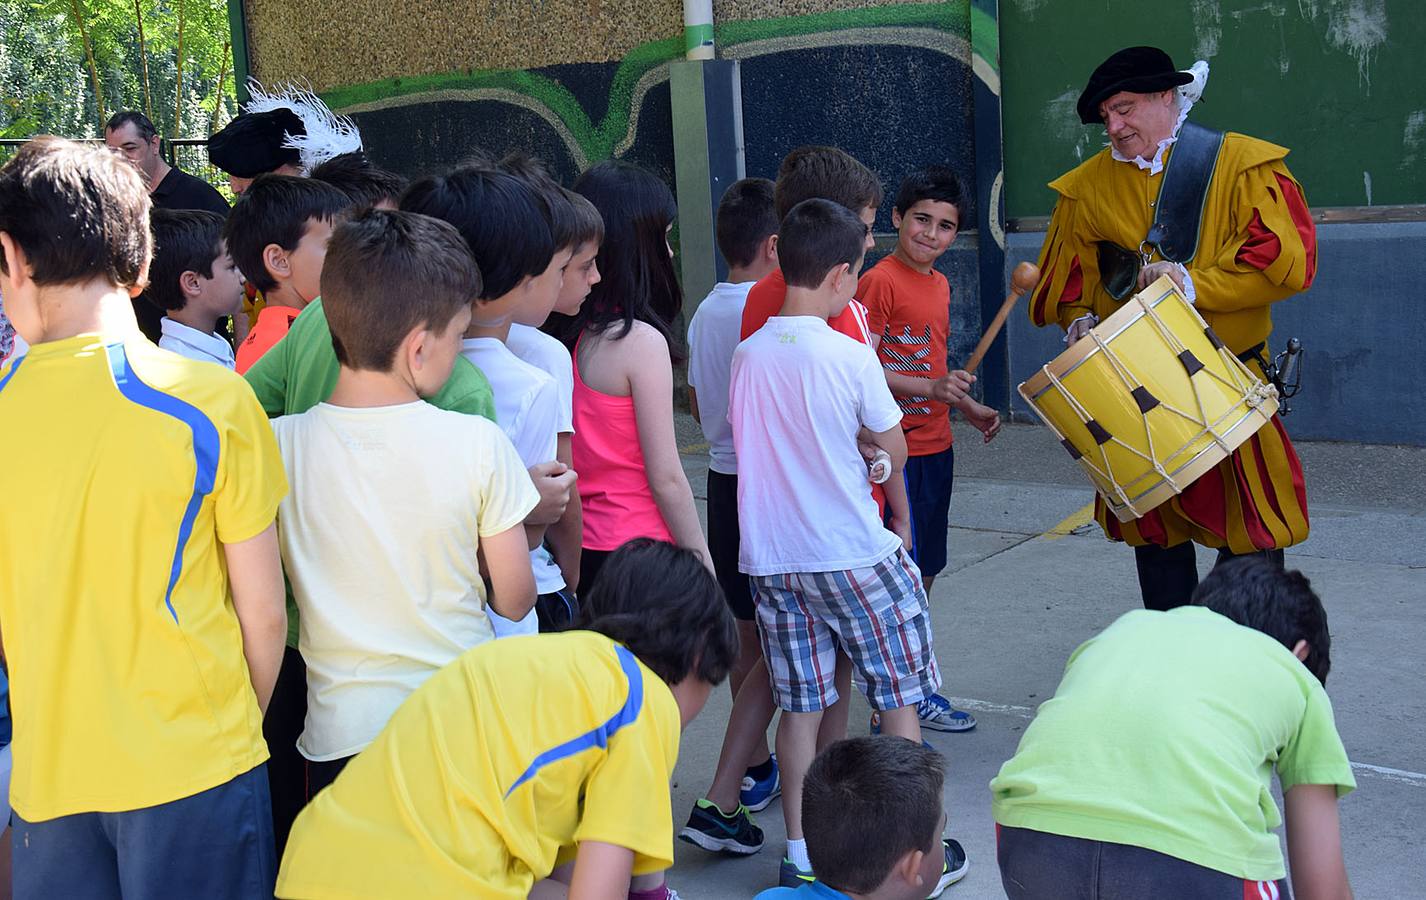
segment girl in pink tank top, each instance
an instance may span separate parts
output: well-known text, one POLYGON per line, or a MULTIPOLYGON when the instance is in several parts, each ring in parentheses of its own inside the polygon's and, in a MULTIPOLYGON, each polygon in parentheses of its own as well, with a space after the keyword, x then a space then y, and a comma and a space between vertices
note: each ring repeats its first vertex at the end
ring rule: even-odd
POLYGON ((604 218, 605 238, 596 261, 602 275, 572 323, 574 367, 572 460, 583 510, 583 546, 580 587, 587 591, 608 553, 634 537, 651 537, 691 549, 708 559, 706 543, 677 450, 672 413, 672 363, 683 355, 671 326, 683 302, 666 237, 676 211, 670 190, 652 173, 621 160, 597 164, 582 175, 573 188, 595 206, 604 218))

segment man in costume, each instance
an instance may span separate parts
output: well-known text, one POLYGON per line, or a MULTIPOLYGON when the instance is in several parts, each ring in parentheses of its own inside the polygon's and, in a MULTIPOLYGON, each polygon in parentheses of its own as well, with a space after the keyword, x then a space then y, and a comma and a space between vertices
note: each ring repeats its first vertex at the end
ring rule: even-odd
MULTIPOLYGON (((258 175, 277 174, 304 177, 315 167, 337 156, 362 150, 362 139, 357 126, 349 118, 336 115, 313 93, 290 85, 267 89, 254 79, 248 79, 249 100, 235 118, 208 139, 209 162, 228 174, 230 187, 235 195, 241 195, 258 175)), ((235 340, 241 344, 266 303, 249 282, 243 315, 234 319, 235 340)))
MULTIPOLYGON (((1236 133, 1223 134, 1186 121, 1207 77, 1207 64, 1199 61, 1189 72, 1177 71, 1166 53, 1150 46, 1118 50, 1094 71, 1076 106, 1084 124, 1104 124, 1110 145, 1049 185, 1059 194, 1039 260, 1043 278, 1031 296, 1030 315, 1036 326, 1056 324, 1065 329, 1067 344, 1079 339, 1135 292, 1165 274, 1173 279, 1228 348, 1264 378, 1273 304, 1308 288, 1314 277, 1317 260, 1314 225, 1302 190, 1283 162, 1287 149, 1236 133), (1165 175, 1179 161, 1175 180, 1207 186, 1159 194, 1165 175)), ((1302 466, 1277 416, 1227 459, 1176 497, 1134 521, 1121 523, 1096 496, 1095 516, 1109 538, 1133 545, 1145 607, 1163 609, 1186 604, 1198 580, 1194 544, 1219 550, 1219 558, 1258 553, 1280 562, 1283 549, 1306 539, 1309 526, 1302 466)))
POLYGON ((208 147, 210 161, 229 175, 230 186, 234 194, 241 194, 256 176, 270 173, 304 176, 317 166, 338 155, 363 150, 360 131, 349 118, 336 115, 312 92, 288 85, 269 90, 251 78, 248 83, 249 99, 239 114, 222 129, 209 138, 208 147))

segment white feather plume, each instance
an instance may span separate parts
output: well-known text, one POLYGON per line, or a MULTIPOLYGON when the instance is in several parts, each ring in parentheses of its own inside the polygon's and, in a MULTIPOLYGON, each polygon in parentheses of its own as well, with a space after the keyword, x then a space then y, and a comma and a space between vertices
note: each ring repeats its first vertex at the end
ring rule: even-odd
POLYGON ((349 118, 336 115, 312 91, 290 84, 276 85, 269 89, 250 77, 248 84, 250 99, 243 109, 251 113, 266 112, 279 108, 289 109, 301 119, 306 131, 305 135, 285 134, 283 146, 298 151, 304 173, 308 173, 318 165, 339 155, 362 150, 363 145, 359 129, 349 118))
POLYGON ((1190 106, 1198 102, 1202 95, 1209 75, 1209 63, 1204 60, 1198 60, 1190 67, 1185 72, 1193 77, 1192 81, 1178 88, 1179 93, 1186 103, 1190 106))

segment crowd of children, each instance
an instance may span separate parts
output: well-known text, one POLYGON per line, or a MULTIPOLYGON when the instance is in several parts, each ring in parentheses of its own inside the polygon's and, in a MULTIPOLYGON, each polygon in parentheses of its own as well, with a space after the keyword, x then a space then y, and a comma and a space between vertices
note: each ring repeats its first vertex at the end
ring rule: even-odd
MULTIPOLYGON (((941 696, 928 595, 945 562, 953 467, 951 407, 991 441, 1001 419, 972 396, 974 378, 948 367, 950 285, 934 266, 956 237, 964 201, 955 175, 932 167, 907 178, 894 199, 895 250, 863 274, 882 186, 865 166, 833 147, 798 148, 777 175, 732 184, 717 209, 717 241, 730 270, 678 335, 682 295, 672 261, 673 194, 655 174, 625 161, 598 162, 566 189, 526 156, 474 160, 408 184, 353 152, 301 174, 258 174, 229 214, 154 211, 136 170, 104 151, 46 137, 26 144, 0 172, 0 294, 28 352, 0 368, 0 411, 17 435, 0 446, 0 627, 13 702, 13 881, 15 897, 387 897, 404 895, 668 900, 675 831, 669 788, 683 729, 726 677, 735 698, 716 772, 678 837, 709 850, 755 854, 765 842, 751 815, 781 797, 788 838, 773 898, 933 898, 970 868, 942 807, 944 764, 921 730, 966 731, 976 722, 941 696), (710 443, 706 539, 674 439, 674 366, 687 359, 690 404, 710 443), (262 292, 262 310, 235 352, 219 323, 242 307, 244 280, 262 292), (873 708, 872 736, 845 740, 852 678, 873 708), (157 348, 138 332, 132 302, 164 310, 157 348)), ((1195 886, 1173 896, 1287 896, 1270 777, 1281 776, 1292 872, 1299 897, 1348 897, 1335 802, 1354 785, 1324 690, 1331 644, 1321 603, 1303 578, 1257 559, 1218 568, 1183 610, 1130 613, 1072 655, 1064 680, 991 786, 1003 883, 1011 898, 1120 897, 1104 884, 1195 886), (1249 705, 1233 689, 1248 681, 1262 688, 1249 705)))

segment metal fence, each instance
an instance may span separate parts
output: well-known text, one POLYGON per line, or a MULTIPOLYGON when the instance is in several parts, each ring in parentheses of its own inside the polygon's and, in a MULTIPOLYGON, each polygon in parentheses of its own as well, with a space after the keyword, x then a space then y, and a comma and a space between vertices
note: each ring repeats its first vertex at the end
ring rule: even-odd
MULTIPOLYGON (((230 202, 234 199, 229 187, 227 175, 208 161, 207 138, 164 138, 161 144, 161 151, 168 163, 206 181, 215 187, 230 202)), ((7 161, 28 139, 0 139, 0 165, 7 161)), ((103 144, 102 139, 92 138, 75 139, 78 143, 103 144)))

